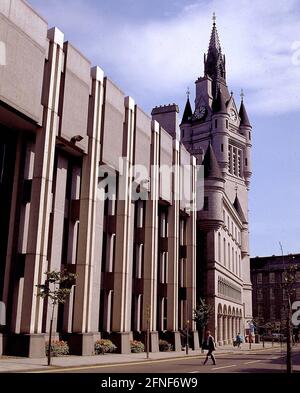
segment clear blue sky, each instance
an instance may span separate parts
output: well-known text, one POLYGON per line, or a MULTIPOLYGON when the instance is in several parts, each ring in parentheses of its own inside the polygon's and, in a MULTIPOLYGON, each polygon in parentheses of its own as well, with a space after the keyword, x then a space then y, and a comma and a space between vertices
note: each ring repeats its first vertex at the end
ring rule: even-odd
POLYGON ((56 24, 65 34, 65 39, 70 41, 93 62, 103 68, 106 75, 112 79, 146 111, 157 105, 176 102, 183 111, 186 87, 194 91, 194 82, 203 72, 203 53, 207 50, 211 28, 211 14, 215 11, 217 15, 217 24, 223 50, 227 59, 227 81, 238 103, 240 88, 245 89, 245 102, 253 128, 253 173, 250 196, 250 242, 251 256, 280 254, 279 241, 283 243, 284 253, 300 252, 300 28, 300 3, 296 0, 251 0, 151 0, 29 0, 30 4, 48 21, 50 27, 56 24))

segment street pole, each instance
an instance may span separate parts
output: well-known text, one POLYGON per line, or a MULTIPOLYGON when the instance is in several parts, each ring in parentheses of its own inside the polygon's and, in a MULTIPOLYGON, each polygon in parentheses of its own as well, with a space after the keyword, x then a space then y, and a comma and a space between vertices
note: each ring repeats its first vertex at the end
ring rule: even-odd
POLYGON ((146 329, 146 338, 147 350, 146 355, 147 359, 149 359, 150 347, 150 322, 151 306, 148 304, 147 303, 145 310, 146 324, 147 322, 146 329))
POLYGON ((50 324, 49 340, 48 347, 48 352, 47 363, 49 367, 51 364, 51 353, 52 345, 51 347, 52 337, 52 331, 53 325, 54 311, 55 303, 53 303, 52 308, 52 310, 50 324))
POLYGON ((189 336, 188 338, 189 334, 189 320, 187 320, 186 327, 186 355, 188 355, 189 349, 189 336))
POLYGON ((291 346, 291 328, 290 323, 291 311, 290 294, 288 294, 288 307, 287 326, 287 368, 286 370, 287 374, 291 374, 292 372, 292 365, 291 346))
POLYGON ((147 322, 147 359, 149 359, 150 345, 150 321, 148 317, 147 322))

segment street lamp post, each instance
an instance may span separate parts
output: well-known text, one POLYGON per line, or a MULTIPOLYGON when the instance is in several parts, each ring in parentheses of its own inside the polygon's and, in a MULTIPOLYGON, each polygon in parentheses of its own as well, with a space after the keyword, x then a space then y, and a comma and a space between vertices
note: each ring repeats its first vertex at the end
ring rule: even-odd
POLYGON ((186 355, 188 355, 189 351, 189 320, 187 320, 186 325, 186 355))
POLYGON ((288 295, 288 307, 287 326, 287 368, 287 374, 291 374, 292 372, 292 365, 291 346, 291 327, 290 323, 291 319, 291 307, 290 292, 288 295))
POLYGON ((251 350, 252 333, 251 329, 252 325, 252 321, 250 320, 247 321, 249 328, 249 332, 248 336, 249 342, 249 349, 251 350))
POLYGON ((146 336, 147 350, 146 355, 147 359, 149 359, 150 345, 150 315, 151 311, 150 304, 149 306, 147 303, 145 312, 146 320, 146 336))

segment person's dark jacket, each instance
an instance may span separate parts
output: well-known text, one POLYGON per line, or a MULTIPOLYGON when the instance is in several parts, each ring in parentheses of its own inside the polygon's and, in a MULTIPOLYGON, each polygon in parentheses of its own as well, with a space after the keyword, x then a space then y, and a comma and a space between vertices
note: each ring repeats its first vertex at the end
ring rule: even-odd
POLYGON ((210 351, 214 351, 216 348, 215 349, 215 344, 214 340, 212 336, 209 336, 208 339, 206 338, 202 345, 202 349, 206 349, 210 351))

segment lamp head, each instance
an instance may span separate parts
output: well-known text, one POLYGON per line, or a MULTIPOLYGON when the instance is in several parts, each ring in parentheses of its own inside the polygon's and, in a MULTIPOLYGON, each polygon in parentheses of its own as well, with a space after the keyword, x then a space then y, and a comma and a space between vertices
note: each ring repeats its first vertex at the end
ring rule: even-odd
POLYGON ((81 142, 83 139, 84 138, 80 135, 75 135, 77 136, 73 136, 71 139, 71 143, 81 142))

